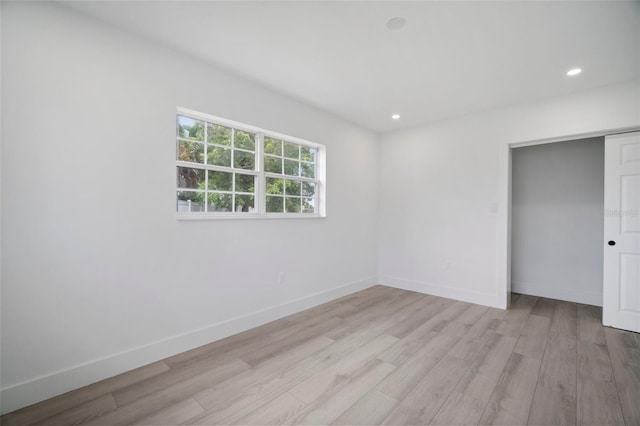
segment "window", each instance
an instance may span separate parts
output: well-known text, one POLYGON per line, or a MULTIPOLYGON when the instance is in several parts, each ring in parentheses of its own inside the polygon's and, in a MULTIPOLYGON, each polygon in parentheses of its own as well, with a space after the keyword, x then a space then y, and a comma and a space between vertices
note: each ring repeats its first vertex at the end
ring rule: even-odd
POLYGON ((323 203, 324 197, 324 166, 325 148, 320 145, 241 124, 191 111, 178 109, 176 127, 177 177, 176 191, 177 211, 180 217, 324 217, 323 203))

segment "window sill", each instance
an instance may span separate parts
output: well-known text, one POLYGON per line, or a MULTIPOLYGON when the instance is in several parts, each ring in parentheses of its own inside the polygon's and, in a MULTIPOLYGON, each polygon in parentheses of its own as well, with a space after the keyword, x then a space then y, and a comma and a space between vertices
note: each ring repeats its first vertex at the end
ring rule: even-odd
POLYGON ((307 220, 312 219, 324 219, 327 217, 317 214, 297 214, 293 213, 285 214, 280 213, 266 214, 230 213, 232 214, 216 213, 213 214, 209 213, 194 213, 182 214, 178 213, 175 218, 179 221, 226 220, 250 220, 279 219, 291 220, 294 219, 303 219, 307 220))

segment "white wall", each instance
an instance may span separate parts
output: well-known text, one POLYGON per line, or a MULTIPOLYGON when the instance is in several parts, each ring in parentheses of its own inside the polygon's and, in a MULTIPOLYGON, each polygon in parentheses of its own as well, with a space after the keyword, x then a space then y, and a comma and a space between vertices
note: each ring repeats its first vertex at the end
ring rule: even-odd
POLYGON ((447 297, 498 307, 506 307, 506 288, 504 284, 509 268, 505 263, 507 247, 506 225, 507 221, 508 160, 509 144, 590 133, 610 129, 626 128, 640 125, 640 84, 636 81, 591 91, 518 106, 475 114, 404 131, 388 133, 381 136, 379 169, 382 183, 380 196, 379 279, 381 283, 447 297))
POLYGON ((6 411, 187 349, 374 284, 377 276, 377 142, 374 134, 226 72, 105 25, 59 5, 24 2, 2 2, 2 352, 2 408, 6 411), (328 218, 308 220, 259 220, 177 221, 175 213, 175 116, 178 105, 327 145, 328 181, 328 218), (278 284, 278 272, 285 272, 284 284, 278 284))
POLYGON ((519 293, 602 306, 603 267, 604 177, 604 137, 515 148, 512 154, 512 240, 511 275, 512 291, 519 293))

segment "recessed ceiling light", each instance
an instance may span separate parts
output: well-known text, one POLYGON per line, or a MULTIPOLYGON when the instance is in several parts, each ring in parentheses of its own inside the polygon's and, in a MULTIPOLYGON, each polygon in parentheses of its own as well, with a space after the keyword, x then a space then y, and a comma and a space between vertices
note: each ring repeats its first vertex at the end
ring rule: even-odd
POLYGON ((395 17, 390 19, 389 19, 386 25, 388 29, 393 30, 398 30, 404 27, 406 23, 406 22, 405 18, 401 17, 395 17))
POLYGON ((391 117, 392 119, 397 120, 401 117, 400 116, 399 114, 393 114, 391 117))
POLYGON ((581 73, 582 71, 582 69, 580 68, 574 68, 570 70, 566 73, 567 75, 568 76, 575 76, 581 73))

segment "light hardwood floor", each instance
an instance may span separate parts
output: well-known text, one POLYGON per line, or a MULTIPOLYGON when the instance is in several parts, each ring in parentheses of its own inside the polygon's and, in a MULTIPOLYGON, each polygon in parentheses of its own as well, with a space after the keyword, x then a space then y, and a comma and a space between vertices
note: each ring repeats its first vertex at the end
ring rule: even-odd
POLYGON ((530 424, 640 425, 640 334, 601 327, 601 308, 515 294, 512 308, 506 311, 380 286, 376 286, 329 303, 5 415, 0 420, 2 425, 48 424, 53 425, 88 424, 105 425, 244 424, 251 425, 306 424, 370 425, 475 424, 523 425, 530 424))

